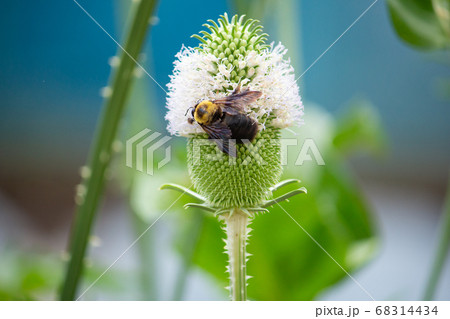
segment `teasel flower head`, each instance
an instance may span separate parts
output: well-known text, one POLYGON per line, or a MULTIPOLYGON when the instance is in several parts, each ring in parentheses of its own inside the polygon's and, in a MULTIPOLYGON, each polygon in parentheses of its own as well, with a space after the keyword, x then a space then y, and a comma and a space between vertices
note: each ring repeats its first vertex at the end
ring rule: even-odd
POLYGON ((226 13, 216 22, 209 19, 205 31, 193 36, 201 42, 197 48, 183 47, 177 55, 174 64, 174 71, 168 86, 167 109, 168 131, 174 135, 187 137, 187 158, 188 170, 195 189, 198 193, 178 185, 166 184, 162 188, 179 190, 202 202, 189 204, 185 206, 203 209, 216 214, 225 222, 224 229, 227 235, 225 248, 229 256, 230 288, 232 300, 246 300, 246 246, 249 230, 248 226, 255 213, 267 211, 267 208, 297 194, 307 192, 303 187, 276 198, 272 198, 273 191, 287 184, 299 182, 298 180, 290 180, 279 182, 282 172, 280 130, 295 125, 302 125, 303 107, 293 69, 286 55, 287 49, 281 44, 266 44, 267 34, 263 33, 258 21, 235 16, 230 21, 226 13), (230 144, 235 147, 231 155, 223 153, 215 143, 209 139, 203 128, 195 120, 187 120, 193 116, 188 111, 202 100, 213 101, 231 95, 238 87, 242 90, 262 92, 259 98, 244 106, 242 112, 258 125, 258 132, 253 140, 242 143, 230 144))
POLYGON ((256 20, 234 17, 230 21, 225 13, 217 22, 210 20, 205 25, 207 30, 193 36, 201 41, 198 48, 183 47, 176 57, 174 72, 168 85, 167 112, 168 130, 171 134, 188 137, 188 165, 191 178, 197 191, 204 197, 209 205, 219 208, 248 207, 256 207, 264 202, 270 194, 270 188, 278 182, 282 172, 280 148, 280 129, 302 124, 303 107, 295 79, 293 67, 285 56, 287 51, 282 44, 266 44, 267 34, 262 33, 262 28, 256 20), (237 157, 233 159, 226 155, 216 157, 213 161, 208 155, 219 155, 217 146, 213 142, 199 143, 199 139, 205 140, 206 136, 200 125, 188 123, 187 109, 195 105, 201 100, 215 100, 231 94, 238 84, 244 89, 262 92, 262 96, 255 102, 244 107, 245 113, 259 124, 259 133, 251 144, 236 144, 237 157))

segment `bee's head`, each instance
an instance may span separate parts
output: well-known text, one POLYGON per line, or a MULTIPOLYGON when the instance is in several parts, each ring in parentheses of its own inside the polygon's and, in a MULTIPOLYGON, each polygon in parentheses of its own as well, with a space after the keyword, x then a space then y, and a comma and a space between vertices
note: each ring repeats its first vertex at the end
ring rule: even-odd
POLYGON ((215 104, 208 100, 204 100, 197 104, 194 109, 193 112, 194 119, 200 124, 207 124, 212 121, 212 118, 214 114, 215 110, 217 106, 215 104))

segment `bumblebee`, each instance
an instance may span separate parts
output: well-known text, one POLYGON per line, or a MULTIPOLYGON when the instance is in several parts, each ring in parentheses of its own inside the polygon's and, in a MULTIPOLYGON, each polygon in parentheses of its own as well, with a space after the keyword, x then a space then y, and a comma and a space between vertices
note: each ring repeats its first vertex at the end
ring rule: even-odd
MULTIPOLYGON (((256 101, 262 94, 262 92, 245 90, 241 92, 239 84, 232 94, 221 99, 211 100, 204 100, 198 103, 193 107, 189 108, 186 113, 191 109, 192 118, 187 119, 190 124, 197 122, 207 134, 209 139, 213 139, 216 143, 221 151, 230 155, 229 139, 235 140, 237 144, 241 144, 247 141, 253 141, 258 131, 258 123, 244 113, 243 107, 256 101)), ((235 151, 230 154, 236 157, 235 151)))

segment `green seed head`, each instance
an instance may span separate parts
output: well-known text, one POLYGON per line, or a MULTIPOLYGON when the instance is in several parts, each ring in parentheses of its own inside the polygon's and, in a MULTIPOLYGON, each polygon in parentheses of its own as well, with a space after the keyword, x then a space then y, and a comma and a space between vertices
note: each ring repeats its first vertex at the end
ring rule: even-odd
POLYGON ((205 139, 207 136, 188 138, 188 170, 195 188, 200 194, 206 198, 211 206, 220 208, 247 207, 257 207, 265 200, 269 192, 269 188, 278 182, 282 172, 280 157, 280 134, 279 129, 268 128, 259 132, 254 141, 248 144, 236 144, 237 157, 229 156, 220 152, 215 144, 205 139))

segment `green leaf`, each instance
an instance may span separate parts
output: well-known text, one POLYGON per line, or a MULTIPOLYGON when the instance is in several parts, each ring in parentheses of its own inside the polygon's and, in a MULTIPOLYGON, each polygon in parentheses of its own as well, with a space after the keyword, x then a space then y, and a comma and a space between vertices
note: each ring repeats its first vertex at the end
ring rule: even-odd
POLYGON ((341 113, 336 122, 335 135, 333 142, 334 146, 341 152, 346 154, 350 154, 356 151, 360 152, 365 151, 371 154, 378 155, 385 152, 386 144, 386 137, 382 126, 380 117, 369 101, 362 99, 358 99, 351 102, 349 106, 341 113))
POLYGON ((450 0, 432 0, 432 2, 433 8, 440 23, 442 28, 448 37, 450 37, 450 0))
POLYGON ((416 47, 429 50, 447 48, 450 46, 450 17, 449 8, 450 10, 449 0, 388 0, 387 2, 391 19, 394 27, 399 37, 409 44, 416 47))

